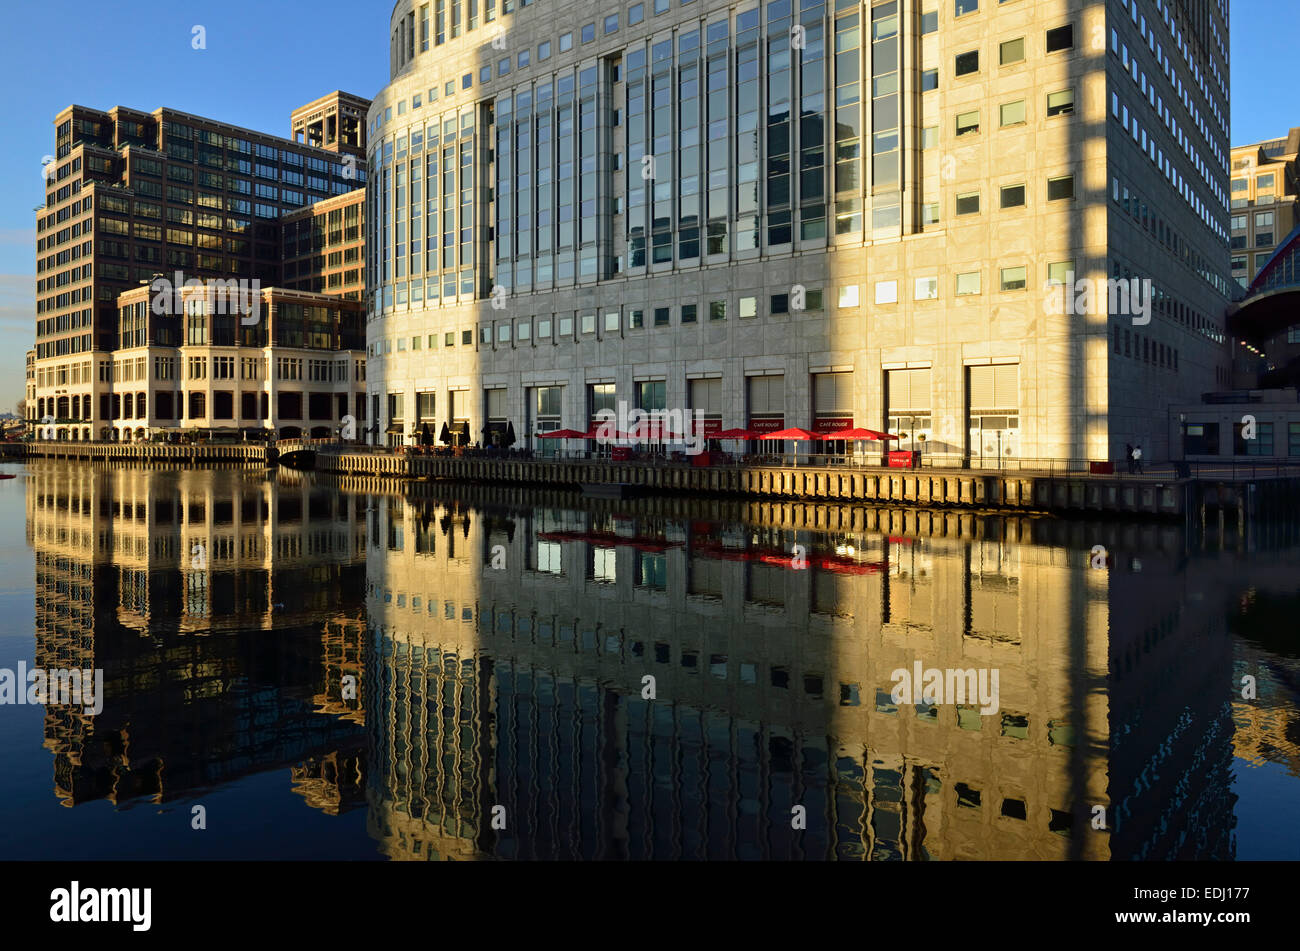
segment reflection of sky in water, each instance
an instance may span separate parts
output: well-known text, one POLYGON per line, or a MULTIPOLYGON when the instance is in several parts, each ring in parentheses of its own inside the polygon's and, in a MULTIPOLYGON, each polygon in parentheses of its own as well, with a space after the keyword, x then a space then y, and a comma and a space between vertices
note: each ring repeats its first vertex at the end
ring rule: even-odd
POLYGON ((1293 820, 1297 811, 1297 785, 1300 780, 1281 763, 1269 763, 1255 767, 1236 761, 1233 772, 1233 790, 1237 796, 1237 859, 1242 860, 1282 860, 1295 861, 1300 854, 1300 824, 1293 820), (1292 817, 1291 821, 1283 820, 1288 816, 1292 817))
POLYGON ((95 664, 107 667, 108 705, 91 725, 29 705, 0 707, 0 807, 9 830, 0 857, 281 858, 648 857, 853 859, 1203 857, 1300 858, 1300 716, 1294 700, 1300 665, 1268 632, 1300 606, 1295 540, 1255 555, 1185 554, 1179 530, 881 513, 841 517, 882 519, 834 534, 785 529, 796 507, 763 523, 709 520, 717 514, 589 511, 502 506, 478 489, 485 506, 344 494, 297 475, 266 484, 255 473, 114 471, 33 466, 33 477, 0 484, 0 668, 34 663, 34 603, 48 633, 75 604, 76 564, 93 576, 95 664), (891 702, 890 672, 918 660, 929 666, 999 667, 1001 710, 891 702), (1232 685, 1247 671, 1263 670, 1260 705, 1244 718, 1232 685), (39 598, 31 541, 45 555, 53 598, 39 598), (1111 832, 1087 830, 1090 803, 1111 802, 1111 832), (212 570, 195 579, 187 553, 202 538, 212 570), (361 702, 341 698, 337 679, 350 670, 361 680, 361 702), (1108 572, 1087 568, 1097 536, 1112 548, 1108 572), (788 818, 795 804, 808 807, 807 830, 792 832, 788 818), (793 572, 784 554, 805 545, 808 568, 793 572), (207 807, 208 831, 190 829, 192 804, 207 807), (507 829, 491 829, 492 806, 505 805, 507 829), (657 699, 641 697, 644 674, 657 678, 657 699))

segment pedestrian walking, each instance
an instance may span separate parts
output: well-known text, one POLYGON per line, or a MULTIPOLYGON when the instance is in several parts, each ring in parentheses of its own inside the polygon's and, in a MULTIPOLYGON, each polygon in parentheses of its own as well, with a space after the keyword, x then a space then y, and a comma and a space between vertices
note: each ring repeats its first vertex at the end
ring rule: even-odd
POLYGON ((1125 450, 1125 455, 1127 470, 1129 474, 1133 474, 1135 466, 1134 467, 1133 445, 1130 443, 1126 443, 1125 450))
POLYGON ((1136 472, 1141 475, 1143 471, 1142 460, 1142 450, 1140 444, 1135 447, 1133 454, 1136 472))

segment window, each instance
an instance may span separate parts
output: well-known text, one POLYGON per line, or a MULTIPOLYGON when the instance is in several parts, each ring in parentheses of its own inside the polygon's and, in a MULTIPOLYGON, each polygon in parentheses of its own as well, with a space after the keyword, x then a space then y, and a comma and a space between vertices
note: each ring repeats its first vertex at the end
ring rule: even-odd
POLYGON ((1048 268, 1048 284, 1065 284, 1068 280, 1072 280, 1074 269, 1074 261, 1066 261, 1049 263, 1048 268))
POLYGON ((1026 107, 1024 99, 1008 103, 1002 104, 1000 108, 1000 123, 1002 127, 1026 123, 1026 107))
POLYGON ((855 307, 859 305, 859 285, 840 286, 838 293, 838 308, 855 307))
POLYGON ((977 295, 981 293, 981 272, 974 272, 960 273, 956 275, 956 296, 964 296, 977 295))
POLYGON ((538 57, 539 61, 544 61, 550 58, 551 54, 551 45, 550 41, 544 41, 538 44, 538 57))
POLYGON ((612 14, 605 17, 603 28, 604 34, 608 35, 616 32, 619 27, 619 19, 618 14, 612 14))
POLYGON ((938 138, 939 130, 937 126, 923 127, 922 136, 921 149, 926 150, 933 149, 938 147, 938 138))
POLYGON ((1060 115, 1073 115, 1075 98, 1073 89, 1068 89, 1047 94, 1047 114, 1048 118, 1060 115))
POLYGON ((738 313, 740 318, 752 318, 756 316, 757 297, 741 297, 738 302, 739 306, 738 313))
POLYGON ((697 322, 697 317, 698 305, 694 304, 683 304, 681 310, 681 318, 680 322, 683 324, 697 322))
POLYGON ((1050 53, 1070 49, 1074 47, 1073 26, 1070 24, 1046 31, 1046 51, 1050 53))
POLYGON ((958 77, 979 72, 979 55, 978 50, 974 50, 958 54, 955 59, 955 75, 958 77))
POLYGON ((1025 57, 1025 41, 1024 36, 1001 43, 999 47, 999 65, 1004 66, 1024 61, 1025 57))
POLYGON ((929 69, 922 72, 922 91, 928 91, 933 90, 938 88, 938 69, 929 69))
POLYGON ((581 42, 584 44, 593 42, 595 38, 595 23, 584 25, 581 29, 581 42))
POLYGON ((1025 198, 1026 192, 1024 184, 1014 184, 1001 187, 1000 192, 1002 209, 1025 206, 1025 198))
POLYGON ((922 12, 921 27, 921 33, 924 35, 938 31, 938 10, 922 12))
POLYGON ((1025 290, 1027 286, 1027 266, 1018 266, 1000 269, 1000 290, 1005 291, 1025 290))
POLYGON ((559 52, 565 52, 572 49, 573 37, 572 31, 561 35, 559 39, 559 52))
POLYGON ((658 327, 670 325, 670 307, 657 307, 654 311, 654 326, 658 327))
POLYGON ((606 333, 617 333, 620 328, 620 315, 618 311, 605 312, 604 329, 606 333))
POLYGON ((1049 201, 1068 199, 1074 198, 1073 175, 1047 179, 1047 197, 1049 201))
POLYGON ((980 128, 980 121, 979 110, 969 112, 959 113, 956 118, 956 135, 960 137, 967 134, 978 133, 980 128))
POLYGON ((923 277, 915 279, 914 300, 928 300, 937 299, 939 295, 938 281, 938 277, 923 277))
POLYGON ((875 286, 875 304, 881 304, 896 303, 898 299, 897 284, 896 280, 886 281, 877 282, 875 286))
POLYGON ((596 318, 594 313, 580 315, 580 332, 584 334, 594 333, 596 329, 596 318))
POLYGON ((769 312, 774 315, 789 314, 789 294, 774 294, 770 298, 769 312))
POLYGON ((471 89, 473 80, 471 73, 465 73, 462 78, 462 89, 471 89))
POLYGON ((956 198, 956 214, 960 216, 980 213, 980 196, 978 192, 959 193, 956 198))
POLYGON ((720 300, 718 301, 711 301, 709 305, 709 316, 710 320, 726 320, 726 300, 720 300))
POLYGON ((979 4, 979 0, 955 0, 954 7, 954 16, 959 17, 969 13, 978 11, 979 4))
POLYGON ((629 26, 636 25, 643 21, 644 17, 644 3, 638 3, 629 7, 628 16, 628 22, 629 26))
POLYGON ((930 225, 939 223, 940 217, 939 202, 924 203, 921 208, 923 225, 930 225))

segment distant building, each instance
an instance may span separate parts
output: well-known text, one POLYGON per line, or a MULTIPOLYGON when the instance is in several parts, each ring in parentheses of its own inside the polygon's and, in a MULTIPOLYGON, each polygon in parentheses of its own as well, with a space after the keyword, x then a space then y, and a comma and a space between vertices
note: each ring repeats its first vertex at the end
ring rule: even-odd
MULTIPOLYGON (((295 141, 164 108, 149 113, 118 106, 106 112, 73 105, 56 116, 56 153, 47 169, 46 204, 37 217, 36 347, 33 422, 42 425, 37 434, 72 439, 135 436, 141 431, 140 396, 156 389, 163 402, 178 380, 154 376, 170 367, 160 353, 135 375, 142 352, 125 361, 120 356, 119 296, 163 278, 169 281, 237 280, 264 288, 279 287, 285 274, 282 217, 298 210, 309 221, 320 204, 324 228, 333 228, 335 212, 351 258, 359 258, 364 190, 365 99, 337 91, 294 111, 291 121, 295 141), (129 369, 129 380, 113 375, 129 369)), ((296 226, 291 237, 293 286, 320 289, 334 297, 360 297, 360 275, 348 276, 346 267, 331 268, 329 253, 320 253, 321 281, 310 272, 318 259, 314 229, 300 236, 296 226)), ((133 347, 175 348, 180 341, 152 338, 132 342, 133 347)), ((272 417, 235 418, 228 421, 263 428, 277 425, 272 417)), ((171 423, 190 427, 207 413, 193 419, 179 414, 171 423)), ((168 331, 167 322, 152 322, 148 330, 168 331)), ((356 365, 349 363, 349 381, 355 380, 356 365)), ((324 423, 339 425, 340 413, 324 423)))

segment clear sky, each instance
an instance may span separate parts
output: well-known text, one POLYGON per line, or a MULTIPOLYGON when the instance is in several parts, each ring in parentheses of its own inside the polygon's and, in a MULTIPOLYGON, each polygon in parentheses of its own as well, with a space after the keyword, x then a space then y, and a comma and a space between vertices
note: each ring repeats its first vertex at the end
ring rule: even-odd
MULTIPOLYGON (((34 207, 43 202, 41 159, 54 151, 53 117, 72 102, 105 110, 117 104, 148 111, 164 106, 287 137, 290 110, 336 88, 371 98, 387 80, 389 2, 237 0, 218 4, 140 0, 125 5, 74 1, 49 8, 40 3, 9 4, 4 31, 0 31, 0 61, 8 115, 4 149, 0 151, 0 180, 9 183, 0 193, 0 411, 11 411, 24 390, 24 355, 34 342, 34 207), (193 26, 206 27, 206 50, 192 49, 193 26), (52 43, 63 47, 51 61, 52 43)), ((1300 33, 1300 4, 1294 0, 1231 0, 1232 116, 1234 145, 1280 136, 1300 122, 1300 103, 1293 98, 1294 40, 1300 33)))

